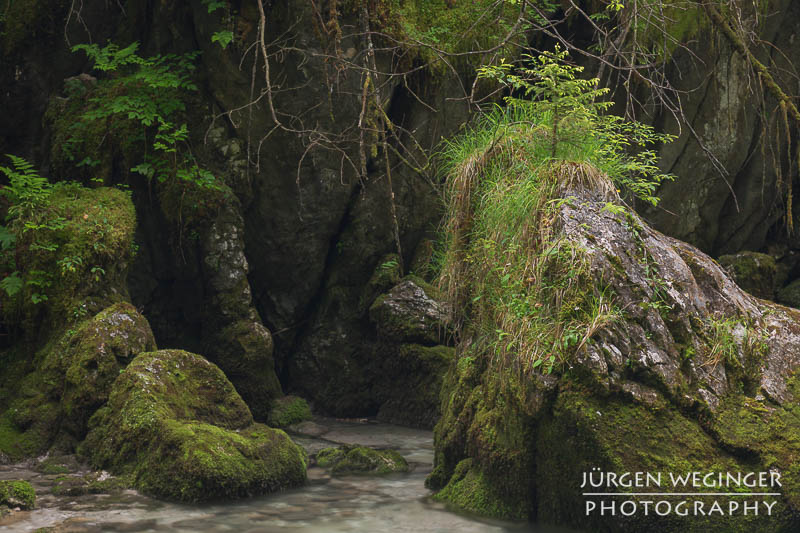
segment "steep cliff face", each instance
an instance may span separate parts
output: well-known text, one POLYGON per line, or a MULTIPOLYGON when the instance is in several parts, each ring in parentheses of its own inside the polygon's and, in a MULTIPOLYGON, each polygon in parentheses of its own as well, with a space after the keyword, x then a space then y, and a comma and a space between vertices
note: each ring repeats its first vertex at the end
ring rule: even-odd
MULTIPOLYGON (((796 157, 786 146, 786 127, 795 135, 793 122, 786 122, 778 102, 764 87, 746 58, 736 51, 730 41, 700 11, 687 11, 684 16, 703 21, 692 37, 688 50, 677 48, 668 71, 671 85, 685 93, 681 110, 687 123, 679 125, 668 112, 654 120, 665 130, 680 135, 677 141, 660 149, 661 167, 679 177, 676 181, 664 184, 658 192, 662 201, 658 207, 643 210, 646 217, 658 230, 690 243, 715 256, 745 250, 766 251, 768 242, 785 240, 786 210, 792 207, 787 195, 797 177, 796 157)), ((770 43, 764 47, 751 43, 756 58, 766 64, 774 63, 773 73, 777 82, 790 93, 796 85, 793 65, 800 63, 800 54, 795 44, 800 6, 790 1, 759 2, 759 15, 745 10, 748 25, 758 16, 759 23, 754 25, 760 43, 770 43)), ((676 20, 675 27, 681 27, 684 23, 676 20)))
MULTIPOLYGON (((92 6, 77 13, 65 3, 36 2, 25 14, 12 9, 4 21, 10 45, 3 50, 9 59, 4 74, 14 109, 25 109, 1 140, 3 150, 25 155, 49 167, 55 176, 101 177, 107 184, 130 183, 140 222, 137 232, 138 253, 130 277, 132 300, 149 318, 161 346, 192 349, 216 361, 236 384, 258 418, 265 418, 271 399, 281 394, 275 368, 286 386, 317 399, 322 384, 331 381, 355 392, 374 376, 355 381, 338 370, 361 365, 378 335, 369 320, 365 288, 382 257, 396 248, 392 229, 396 220, 403 253, 400 264, 410 265, 418 242, 434 230, 439 216, 437 197, 428 178, 391 157, 393 187, 390 191, 376 128, 380 113, 415 136, 413 145, 392 144, 391 149, 423 166, 427 150, 467 118, 467 105, 446 100, 461 82, 449 75, 412 72, 405 77, 377 77, 382 111, 372 104, 361 110, 365 79, 360 69, 367 57, 364 38, 348 37, 337 43, 338 59, 308 2, 293 2, 265 7, 270 58, 274 105, 285 128, 278 128, 265 100, 264 64, 253 53, 260 21, 255 4, 231 4, 212 14, 202 1, 184 5, 92 6), (91 170, 74 166, 83 156, 66 158, 60 153, 93 95, 94 82, 88 82, 83 93, 64 92, 62 80, 90 70, 80 54, 69 54, 64 32, 70 43, 110 39, 124 46, 134 40, 141 42, 140 55, 202 51, 196 62, 200 91, 185 100, 195 156, 225 183, 225 192, 189 193, 164 184, 150 184, 128 171, 138 151, 124 143, 137 129, 99 132, 94 140, 105 151, 87 153, 101 162, 91 170), (373 125, 365 140, 367 175, 359 177, 359 133, 352 127, 363 120, 373 125), (225 49, 212 40, 213 33, 233 29, 234 41, 225 49), (35 24, 36 36, 9 31, 24 20, 35 24), (52 56, 36 55, 40 47, 52 49, 52 56)), ((335 412, 378 411, 377 390, 364 405, 353 398, 335 412)), ((358 10, 347 10, 338 21, 345 28, 360 28, 358 10)), ((396 66, 391 54, 377 53, 378 71, 392 72, 396 66)), ((410 133, 396 136, 410 142, 410 133)))

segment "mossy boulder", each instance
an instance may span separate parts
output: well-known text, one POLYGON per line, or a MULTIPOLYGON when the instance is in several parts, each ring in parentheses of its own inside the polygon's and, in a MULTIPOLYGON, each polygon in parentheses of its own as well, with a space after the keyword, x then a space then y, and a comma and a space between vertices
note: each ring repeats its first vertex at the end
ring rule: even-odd
POLYGON ((457 464, 451 478, 446 486, 434 496, 435 500, 449 503, 463 509, 468 509, 483 516, 506 519, 515 519, 519 520, 527 518, 527 510, 524 502, 519 500, 507 500, 503 498, 496 484, 492 484, 480 469, 473 468, 473 459, 467 458, 457 464))
POLYGON ((743 289, 749 293, 760 298, 774 300, 776 288, 780 285, 778 265, 774 257, 767 254, 750 251, 743 251, 738 253, 720 256, 718 261, 727 271, 735 282, 743 289))
POLYGON ((275 401, 267 419, 267 424, 272 427, 285 428, 291 425, 312 419, 311 410, 307 402, 302 398, 295 396, 289 395, 275 401))
POLYGON ((319 451, 316 456, 317 465, 330 470, 331 474, 336 475, 363 474, 374 474, 381 475, 400 472, 409 472, 409 466, 405 459, 397 452, 393 450, 379 450, 357 445, 343 445, 345 446, 326 448, 319 451))
POLYGON ((35 491, 31 485, 25 481, 0 481, 0 506, 6 506, 9 508, 19 508, 23 510, 29 510, 34 508, 36 498, 35 491))
POLYGON ((81 324, 68 340, 65 350, 54 364, 64 377, 64 388, 61 396, 66 422, 76 436, 81 437, 86 434, 86 426, 91 415, 108 400, 112 385, 124 368, 140 353, 156 350, 156 344, 149 323, 130 303, 118 303, 102 311, 92 319, 81 324))
POLYGON ((436 291, 418 277, 407 277, 385 294, 378 297, 368 310, 370 318, 377 328, 379 336, 390 341, 435 345, 442 343, 447 334, 447 315, 445 306, 436 300, 430 295, 436 291))
POLYGON ((126 365, 139 353, 156 349, 155 341, 147 320, 129 303, 117 303, 63 333, 59 338, 52 340, 34 356, 34 363, 37 370, 19 378, 19 382, 4 384, 16 392, 0 419, 0 450, 17 459, 43 452, 49 446, 55 443, 66 451, 72 451, 77 443, 86 436, 88 421, 95 411, 107 401, 112 385, 126 365))
POLYGON ((797 279, 788 284, 777 292, 776 299, 779 303, 796 308, 800 308, 800 279, 797 279))
MULTIPOLYGON (((800 513, 800 415, 799 360, 795 344, 800 333, 800 313, 755 297, 742 290, 719 264, 699 250, 651 229, 642 219, 621 205, 614 189, 597 174, 561 182, 555 173, 549 189, 539 189, 550 210, 530 210, 514 229, 524 236, 535 230, 544 239, 519 254, 541 262, 531 276, 503 281, 544 296, 525 310, 522 320, 533 320, 555 309, 541 335, 560 332, 547 351, 559 356, 531 362, 531 342, 520 329, 513 348, 506 351, 487 318, 513 316, 520 298, 486 300, 487 280, 471 273, 469 263, 456 263, 463 300, 461 342, 443 383, 442 417, 435 430, 435 466, 426 483, 437 492, 436 498, 478 513, 601 532, 795 531, 800 513), (709 515, 709 496, 655 496, 649 500, 667 500, 673 507, 683 500, 704 502, 705 514, 645 513, 643 497, 616 498, 617 512, 601 514, 599 500, 584 496, 583 476, 595 472, 619 474, 639 472, 661 475, 662 484, 639 487, 642 492, 694 492, 687 487, 670 485, 670 475, 760 473, 780 475, 780 485, 760 486, 756 492, 779 492, 777 497, 757 498, 761 513, 728 512, 709 515), (618 511, 622 499, 640 504, 630 517, 618 511), (551 287, 561 288, 559 300, 546 299, 551 287), (579 310, 591 308, 590 320, 581 321, 579 310), (597 502, 596 512, 589 512, 590 501, 597 502)), ((505 193, 520 187, 540 187, 540 176, 516 176, 497 189, 505 193)), ((471 233, 454 254, 475 252, 487 242, 471 233)), ((597 492, 638 491, 606 483, 597 492)), ((469 220, 480 220, 480 206, 470 205, 469 220)), ((733 485, 718 492, 737 492, 753 488, 733 485)), ((481 187, 485 180, 475 179, 464 186, 481 187)), ((734 497, 717 497, 724 509, 734 497)), ((484 198, 477 190, 463 197, 484 198)))
POLYGON ((97 468, 107 469, 115 474, 130 475, 136 488, 157 497, 183 501, 197 501, 218 498, 232 498, 265 493, 301 484, 305 481, 305 453, 283 432, 254 422, 249 409, 219 368, 198 355, 178 350, 163 350, 139 355, 120 375, 114 385, 107 405, 99 410, 90 421, 90 431, 79 451, 97 468))

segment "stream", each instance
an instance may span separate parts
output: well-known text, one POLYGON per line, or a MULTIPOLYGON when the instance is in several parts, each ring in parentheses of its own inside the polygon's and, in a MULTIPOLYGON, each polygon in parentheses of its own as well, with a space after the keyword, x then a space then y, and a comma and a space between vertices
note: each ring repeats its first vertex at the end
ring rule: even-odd
POLYGON ((30 481, 37 492, 37 509, 28 512, 20 511, 0 520, 0 532, 26 532, 47 527, 58 533, 131 532, 236 532, 246 533, 311 532, 317 533, 340 532, 400 533, 405 532, 504 532, 567 533, 563 529, 486 520, 450 511, 442 504, 433 501, 423 483, 433 464, 433 440, 431 432, 365 421, 340 421, 320 418, 300 426, 304 434, 292 433, 293 439, 310 453, 335 444, 360 444, 372 447, 395 449, 405 457, 412 469, 410 473, 381 476, 361 476, 331 477, 320 467, 309 467, 308 482, 304 487, 265 496, 235 501, 189 505, 158 501, 130 490, 117 494, 89 494, 78 496, 55 496, 50 490, 57 475, 39 474, 27 464, 0 466, 0 479, 24 479, 30 481))

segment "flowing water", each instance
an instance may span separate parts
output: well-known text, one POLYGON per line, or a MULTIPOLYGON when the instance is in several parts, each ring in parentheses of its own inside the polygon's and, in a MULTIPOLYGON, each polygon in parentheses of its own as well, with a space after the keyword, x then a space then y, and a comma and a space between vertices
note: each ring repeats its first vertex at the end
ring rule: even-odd
POLYGON ((450 511, 430 498, 430 492, 424 486, 424 479, 431 470, 433 461, 433 445, 431 432, 369 422, 350 422, 321 419, 306 425, 306 435, 293 435, 294 439, 311 453, 335 443, 359 444, 397 449, 413 467, 411 473, 382 476, 353 476, 332 478, 317 466, 309 468, 309 481, 304 487, 266 496, 231 502, 186 505, 157 501, 130 490, 114 495, 55 496, 49 491, 56 476, 36 473, 27 465, 0 466, 0 479, 27 479, 37 489, 37 508, 30 512, 17 512, 0 521, 0 532, 26 532, 49 526, 60 533, 118 532, 183 532, 300 533, 367 532, 371 533, 436 532, 518 532, 553 533, 565 530, 484 520, 450 511))

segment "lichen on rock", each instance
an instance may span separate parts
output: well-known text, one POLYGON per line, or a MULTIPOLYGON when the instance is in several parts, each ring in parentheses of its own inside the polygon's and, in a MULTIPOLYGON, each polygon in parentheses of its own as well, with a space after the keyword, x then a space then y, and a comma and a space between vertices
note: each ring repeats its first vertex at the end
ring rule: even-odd
POLYGON ((232 498, 265 493, 301 484, 305 481, 305 452, 291 441, 284 432, 254 422, 250 411, 231 383, 217 367, 200 356, 179 350, 164 350, 141 354, 128 366, 115 383, 108 404, 97 412, 90 421, 91 430, 79 451, 97 468, 108 469, 111 473, 131 476, 135 487, 153 496, 182 501, 197 501, 218 498, 232 498))
POLYGON ((376 325, 378 332, 381 337, 391 341, 433 345, 443 343, 447 335, 447 311, 444 305, 427 294, 434 290, 421 280, 410 277, 401 281, 385 294, 380 296, 374 301, 369 310, 370 318, 376 325))

